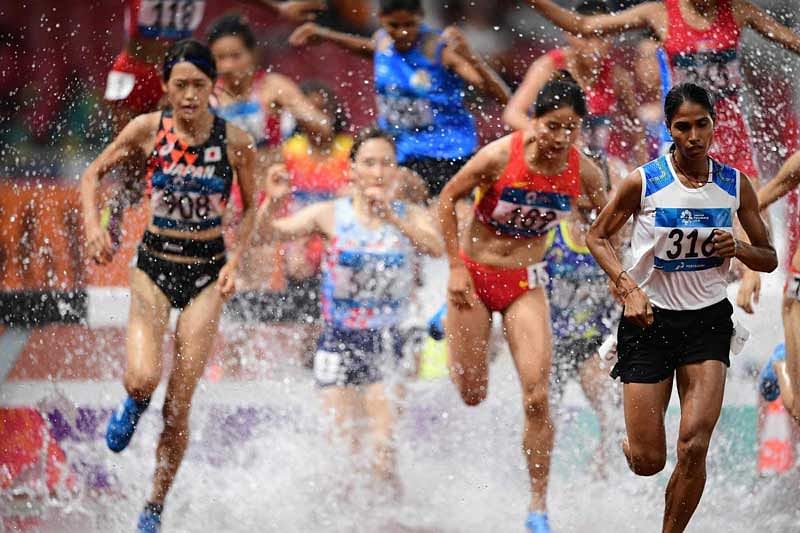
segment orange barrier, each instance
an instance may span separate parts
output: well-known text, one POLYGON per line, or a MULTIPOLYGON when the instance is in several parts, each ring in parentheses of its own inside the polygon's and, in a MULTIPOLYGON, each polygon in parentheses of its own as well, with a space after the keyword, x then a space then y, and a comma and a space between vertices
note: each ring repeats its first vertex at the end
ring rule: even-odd
POLYGON ((126 286, 128 282, 128 269, 145 226, 146 208, 142 203, 126 213, 121 245, 111 264, 99 266, 84 258, 83 230, 78 189, 75 185, 43 180, 0 180, 0 237, 0 291, 70 291, 90 285, 109 286, 126 286))

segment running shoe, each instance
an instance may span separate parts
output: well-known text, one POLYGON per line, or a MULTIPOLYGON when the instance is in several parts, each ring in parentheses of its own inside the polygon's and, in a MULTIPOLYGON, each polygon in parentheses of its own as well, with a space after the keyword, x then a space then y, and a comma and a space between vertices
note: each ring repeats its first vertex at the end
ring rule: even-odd
POLYGON ((147 408, 149 404, 149 400, 145 402, 138 402, 129 395, 116 411, 112 415, 109 421, 106 434, 107 447, 114 452, 120 452, 126 448, 130 441, 140 417, 147 408))
POLYGON ((532 533, 552 533, 549 524, 547 512, 536 512, 532 511, 529 514, 525 523, 526 529, 532 533))
POLYGON ((759 375, 759 390, 763 398, 768 401, 773 401, 780 396, 780 390, 777 375, 774 369, 774 363, 785 360, 785 345, 782 343, 777 345, 773 353, 762 369, 759 375))
POLYGON ((137 527, 137 533, 159 533, 161 528, 161 515, 163 507, 161 505, 147 504, 142 512, 139 516, 137 527))

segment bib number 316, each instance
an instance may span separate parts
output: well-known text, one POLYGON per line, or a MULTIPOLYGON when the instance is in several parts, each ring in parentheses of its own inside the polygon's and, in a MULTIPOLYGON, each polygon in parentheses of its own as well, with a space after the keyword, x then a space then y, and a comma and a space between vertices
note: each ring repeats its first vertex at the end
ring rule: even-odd
POLYGON ((706 239, 699 243, 700 235, 698 229, 687 232, 679 228, 674 228, 669 233, 667 237, 671 240, 671 246, 666 252, 667 258, 672 260, 683 257, 688 258, 709 257, 713 256, 715 252, 713 239, 714 235, 714 231, 710 232, 706 239))

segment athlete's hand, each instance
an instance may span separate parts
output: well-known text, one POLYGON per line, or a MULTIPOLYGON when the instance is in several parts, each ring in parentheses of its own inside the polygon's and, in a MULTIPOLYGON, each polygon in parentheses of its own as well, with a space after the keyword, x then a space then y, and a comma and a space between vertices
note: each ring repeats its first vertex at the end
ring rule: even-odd
POLYGON ((731 233, 718 229, 714 229, 712 233, 713 233, 712 241, 714 249, 717 255, 726 258, 731 258, 735 257, 738 247, 738 243, 731 233))
POLYGON ((228 300, 235 292, 235 276, 237 265, 237 261, 228 261, 221 269, 217 277, 216 288, 220 293, 223 300, 228 300))
POLYGON ((643 290, 638 288, 627 293, 623 300, 624 308, 624 318, 642 328, 646 328, 652 325, 654 321, 653 309, 648 297, 643 290))
POLYGON ((471 276, 465 265, 461 264, 455 264, 450 267, 448 286, 448 301, 458 309, 468 309, 472 307, 472 299, 474 294, 474 290, 471 276))
POLYGON ((320 33, 321 27, 317 24, 312 22, 308 22, 295 29, 289 38, 289 43, 293 46, 297 47, 314 44, 320 41, 320 33))
POLYGON ((382 189, 374 187, 368 187, 363 192, 368 204, 371 213, 378 218, 384 221, 391 222, 395 221, 397 218, 388 198, 386 192, 382 189))
POLYGON ((443 39, 452 49, 455 52, 466 59, 474 59, 474 53, 470 47, 465 35, 457 26, 452 25, 445 28, 442 34, 443 39))
POLYGON ((109 231, 103 228, 98 223, 90 226, 87 225, 86 233, 87 249, 87 254, 98 264, 106 264, 112 260, 114 251, 111 237, 109 231))
POLYGON ((265 183, 265 190, 268 201, 277 202, 288 196, 292 192, 289 172, 284 163, 278 163, 272 165, 268 168, 265 183))
POLYGON ((280 17, 296 23, 314 20, 319 12, 325 10, 327 6, 325 0, 288 0, 280 3, 276 5, 276 10, 280 17))
POLYGON ((746 270, 742 277, 737 295, 736 304, 748 314, 754 314, 753 304, 758 304, 760 299, 761 281, 759 273, 750 270, 746 270))

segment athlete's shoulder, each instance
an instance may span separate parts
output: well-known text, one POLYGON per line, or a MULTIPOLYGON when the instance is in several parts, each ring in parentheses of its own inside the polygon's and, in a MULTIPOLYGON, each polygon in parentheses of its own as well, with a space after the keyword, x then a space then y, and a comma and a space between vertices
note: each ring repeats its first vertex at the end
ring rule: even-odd
POLYGON ((712 172, 712 179, 713 183, 730 195, 736 197, 738 190, 738 183, 741 177, 747 178, 742 172, 735 168, 715 160, 711 158, 712 172))
POLYGON ((225 121, 226 133, 226 138, 229 148, 238 151, 242 150, 255 151, 256 144, 252 136, 239 127, 228 121, 225 121))
POLYGON ((675 181, 674 174, 670 168, 666 154, 645 164, 638 168, 632 175, 636 175, 637 179, 644 179, 645 185, 645 196, 649 196, 663 189, 675 181))

